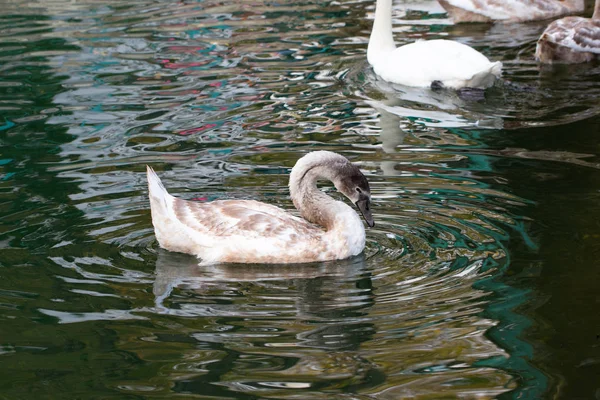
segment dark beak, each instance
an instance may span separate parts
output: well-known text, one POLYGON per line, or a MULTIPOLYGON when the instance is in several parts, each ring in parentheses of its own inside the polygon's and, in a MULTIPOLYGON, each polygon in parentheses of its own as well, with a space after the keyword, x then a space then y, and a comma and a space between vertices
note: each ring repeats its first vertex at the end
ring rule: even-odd
POLYGON ((370 207, 370 199, 367 197, 362 198, 362 197, 355 203, 357 207, 361 212, 366 222, 369 227, 374 227, 375 224, 373 218, 370 207))

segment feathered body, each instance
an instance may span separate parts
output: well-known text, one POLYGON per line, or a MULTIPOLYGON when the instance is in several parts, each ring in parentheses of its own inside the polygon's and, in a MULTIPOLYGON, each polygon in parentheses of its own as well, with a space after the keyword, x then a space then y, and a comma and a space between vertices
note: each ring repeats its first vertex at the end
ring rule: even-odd
POLYGON ((492 86, 496 79, 501 76, 502 64, 498 62, 490 62, 488 58, 474 49, 464 44, 449 40, 437 40, 419 41, 396 48, 393 38, 391 17, 392 9, 392 0, 377 0, 376 6, 375 19, 369 42, 367 53, 367 58, 377 75, 387 81, 413 87, 429 87, 435 82, 452 89, 471 88, 486 88, 492 86))
POLYGON ((491 63, 485 56, 469 46, 452 40, 437 40, 419 41, 402 46, 389 53, 386 61, 372 63, 375 73, 385 80, 390 82, 417 87, 429 87, 435 81, 441 82, 444 87, 458 89, 465 87, 476 88, 489 88, 501 74, 502 63, 498 62, 491 63))
MULTIPOLYGON (((201 258, 204 265, 220 262, 241 263, 297 263, 348 258, 363 251, 365 244, 365 232, 363 224, 356 212, 344 203, 333 199, 317 189, 316 182, 319 178, 331 179, 337 187, 342 185, 349 177, 334 174, 341 169, 337 165, 348 166, 348 170, 360 178, 359 186, 368 194, 368 183, 360 171, 345 158, 335 153, 322 151, 310 153, 298 161, 290 176, 290 189, 294 203, 305 219, 295 217, 279 207, 252 200, 222 200, 204 203, 188 201, 171 196, 166 190, 152 168, 148 167, 147 171, 152 220, 159 245, 168 250, 191 254, 201 258)), ((351 194, 359 201, 357 191, 351 194)))
POLYGON ((600 0, 596 0, 594 13, 592 18, 572 17, 567 17, 554 21, 549 25, 541 36, 537 43, 535 56, 541 63, 579 63, 591 61, 600 57, 600 0))
POLYGON ((584 0, 439 0, 439 2, 448 13, 455 23, 466 22, 490 22, 494 21, 509 22, 520 22, 549 19, 570 14, 580 13, 584 11, 584 0))

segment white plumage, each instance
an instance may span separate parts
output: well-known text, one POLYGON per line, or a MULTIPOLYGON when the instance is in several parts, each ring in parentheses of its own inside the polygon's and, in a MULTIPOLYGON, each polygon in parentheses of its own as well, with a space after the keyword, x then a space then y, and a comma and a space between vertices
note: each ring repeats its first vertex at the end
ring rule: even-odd
POLYGON ((393 38, 391 18, 392 8, 392 0, 377 0, 375 18, 367 52, 367 57, 376 74, 387 81, 408 86, 421 87, 427 87, 436 82, 440 83, 445 87, 456 89, 465 88, 486 88, 492 86, 495 80, 501 76, 502 63, 498 62, 491 62, 481 53, 466 45, 450 40, 439 40, 419 41, 396 48, 393 38))

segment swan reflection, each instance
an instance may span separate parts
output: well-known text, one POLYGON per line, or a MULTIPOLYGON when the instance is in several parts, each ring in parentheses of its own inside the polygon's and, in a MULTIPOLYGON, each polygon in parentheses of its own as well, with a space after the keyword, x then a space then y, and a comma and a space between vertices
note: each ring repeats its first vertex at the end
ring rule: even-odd
MULTIPOLYGON (((240 264, 200 265, 196 257, 159 250, 156 267, 156 278, 153 288, 157 313, 202 318, 204 328, 187 333, 204 349, 228 349, 230 354, 237 354, 237 360, 213 360, 211 365, 237 365, 237 369, 228 367, 219 378, 220 384, 236 392, 242 387, 249 389, 305 388, 310 390, 327 380, 336 385, 373 384, 383 381, 384 375, 359 352, 362 343, 372 340, 376 328, 366 317, 375 302, 370 274, 366 269, 365 255, 342 261, 296 265, 252 265, 240 264), (225 326, 222 318, 211 317, 228 317, 225 326)), ((174 391, 201 392, 209 383, 203 374, 193 377, 187 376, 185 381, 176 380, 174 391)))
MULTIPOLYGON (((284 296, 273 300, 272 302, 293 300, 294 314, 298 317, 309 315, 316 316, 335 309, 365 307, 371 302, 370 297, 363 293, 356 297, 356 287, 370 287, 368 274, 365 272, 366 262, 364 254, 345 260, 321 263, 268 265, 264 264, 223 264, 201 265, 197 258, 183 254, 170 252, 160 249, 158 253, 155 272, 156 276, 153 289, 157 311, 170 314, 183 315, 207 315, 207 308, 211 308, 210 313, 218 313, 223 312, 228 315, 236 312, 229 307, 214 307, 214 305, 184 303, 178 300, 169 305, 165 304, 176 289, 195 292, 200 295, 210 295, 219 290, 225 298, 231 292, 239 289, 239 284, 250 283, 269 289, 284 290, 284 296), (347 292, 351 299, 342 295, 347 292)), ((248 313, 247 303, 242 303, 237 311, 243 313, 248 313)), ((291 315, 290 304, 286 304, 283 312, 287 315, 291 315)), ((255 313, 264 314, 262 310, 256 308, 255 313)), ((235 296, 231 296, 231 300, 235 301, 235 296)))

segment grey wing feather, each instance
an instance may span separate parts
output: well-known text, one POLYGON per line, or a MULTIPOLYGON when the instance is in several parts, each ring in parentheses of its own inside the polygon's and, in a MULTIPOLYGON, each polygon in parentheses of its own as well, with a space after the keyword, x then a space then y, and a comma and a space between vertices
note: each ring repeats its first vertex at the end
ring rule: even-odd
POLYGON ((295 217, 276 207, 255 201, 243 200, 226 200, 204 203, 187 201, 175 198, 173 209, 179 221, 194 230, 215 236, 228 236, 241 235, 250 238, 285 236, 296 233, 308 235, 322 232, 319 228, 305 221, 295 217))

